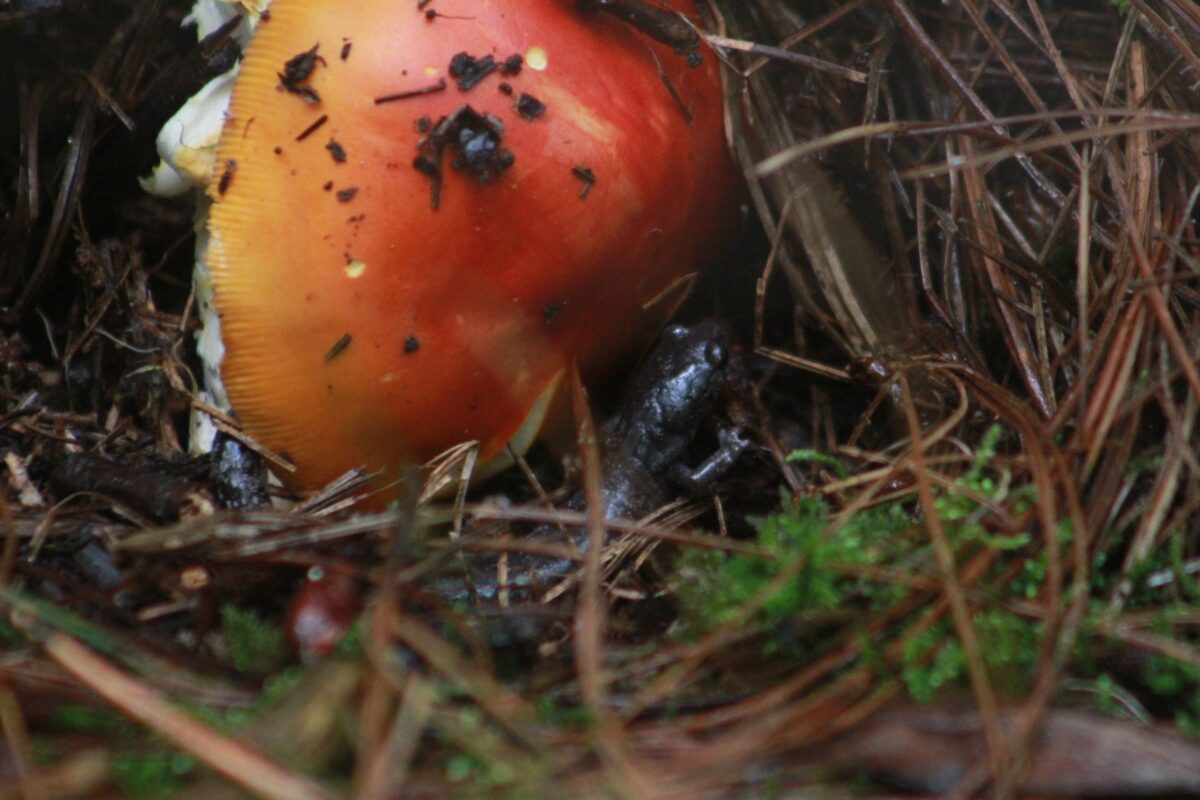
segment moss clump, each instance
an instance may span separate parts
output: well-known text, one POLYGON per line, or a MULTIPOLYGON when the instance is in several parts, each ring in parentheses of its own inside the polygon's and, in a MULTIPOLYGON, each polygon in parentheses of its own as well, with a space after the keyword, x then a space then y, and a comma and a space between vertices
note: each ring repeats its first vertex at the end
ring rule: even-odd
POLYGON ((0 647, 15 647, 24 643, 25 639, 18 629, 13 626, 5 619, 0 618, 0 647))
MULTIPOLYGON (((994 688, 1005 694, 1017 694, 1028 689, 1036 666, 1042 625, 1001 609, 987 609, 976 612, 972 621, 980 652, 994 688)), ((922 703, 933 700, 941 688, 963 684, 967 678, 966 658, 959 639, 954 635, 950 620, 944 620, 906 641, 901 655, 901 677, 910 695, 922 703)))
MULTIPOLYGON (((785 497, 780 512, 755 521, 758 546, 767 552, 762 556, 693 550, 680 557, 675 587, 682 617, 677 630, 694 636, 742 614, 766 636, 768 651, 811 652, 820 632, 809 622, 863 619, 867 612, 887 610, 910 591, 903 581, 888 581, 885 570, 911 575, 931 574, 936 570, 912 500, 897 500, 860 511, 845 519, 834 518, 823 498, 809 496, 796 499, 785 497)), ((973 552, 985 547, 1002 553, 991 573, 1006 582, 995 594, 1026 600, 1037 598, 1046 577, 1046 557, 1028 533, 999 530, 991 509, 1000 505, 1014 518, 1030 508, 1035 498, 1026 490, 1011 490, 1009 477, 996 461, 1003 430, 993 425, 980 440, 968 469, 950 485, 936 486, 933 505, 947 539, 958 552, 973 552), (1021 559, 1021 570, 1011 571, 1012 557, 1021 559)), ((880 641, 862 641, 859 656, 880 675, 899 675, 915 699, 931 700, 940 688, 966 681, 966 658, 949 621, 944 619, 918 633, 907 633, 898 660, 888 659, 880 641)), ((1017 692, 1026 687, 1036 665, 1042 625, 994 605, 974 612, 973 626, 996 687, 1017 692)), ((1071 529, 1065 523, 1059 530, 1059 547, 1069 546, 1071 529)))
POLYGON ((697 635, 742 613, 743 606, 774 583, 774 588, 758 605, 753 617, 763 629, 772 629, 803 612, 839 610, 854 598, 861 603, 889 602, 895 597, 891 588, 856 577, 854 568, 886 563, 906 541, 900 534, 910 528, 913 523, 900 504, 889 504, 861 512, 831 532, 828 506, 820 497, 784 498, 782 511, 753 521, 758 532, 757 544, 768 553, 767 557, 694 549, 683 554, 678 563, 675 585, 681 611, 680 634, 697 635))
POLYGON ((113 779, 121 791, 121 796, 130 800, 164 800, 176 796, 181 789, 185 779, 196 769, 196 762, 190 755, 162 746, 156 746, 142 752, 119 754, 113 758, 110 768, 113 779))
MULTIPOLYGON (((1147 658, 1143 678, 1158 702, 1164 707, 1172 709, 1176 724, 1182 731, 1194 735, 1200 735, 1200 667, 1191 662, 1156 652, 1147 658)), ((1193 607, 1180 605, 1163 609, 1152 627, 1153 632, 1167 639, 1177 641, 1184 647, 1195 647, 1195 641, 1181 635, 1179 621, 1190 619, 1195 612, 1193 607)))
POLYGON ((221 628, 228 650, 228 658, 237 671, 252 675, 265 675, 281 667, 287 658, 287 650, 283 634, 278 625, 265 620, 253 611, 240 609, 233 605, 224 605, 221 610, 221 628))
POLYGON ((133 736, 138 729, 132 723, 112 709, 102 706, 68 702, 57 706, 52 713, 53 727, 62 730, 76 732, 91 732, 122 736, 133 736))

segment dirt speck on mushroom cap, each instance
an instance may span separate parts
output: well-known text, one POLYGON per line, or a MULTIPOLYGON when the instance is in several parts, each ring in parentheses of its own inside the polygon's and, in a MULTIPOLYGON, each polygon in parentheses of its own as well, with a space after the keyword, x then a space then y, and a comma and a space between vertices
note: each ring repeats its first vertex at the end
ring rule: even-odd
MULTIPOLYGON (((601 376, 653 334, 674 305, 670 299, 645 306, 685 274, 703 266, 727 220, 733 181, 724 146, 715 58, 692 70, 676 55, 612 20, 577 13, 571 0, 533 0, 519 4, 497 0, 442 0, 441 10, 465 19, 433 26, 406 4, 385 0, 340 4, 274 0, 271 20, 251 41, 235 87, 217 161, 237 160, 237 178, 212 196, 210 265, 226 351, 221 370, 232 406, 248 431, 270 448, 287 451, 298 465, 297 484, 313 487, 354 466, 391 470, 403 459, 425 459, 460 441, 478 438, 483 460, 501 451, 543 391, 576 357, 588 376, 601 376), (498 118, 515 162, 486 185, 451 167, 452 154, 443 160, 439 208, 430 207, 430 177, 412 166, 423 135, 414 123, 421 118, 442 119, 466 103, 498 118), (546 105, 537 119, 524 120, 497 89, 499 74, 485 76, 468 92, 452 88, 380 105, 373 100, 445 77, 455 53, 492 54, 497 61, 538 48, 545 53, 544 70, 526 69, 505 79, 546 105), (321 100, 314 104, 279 90, 278 74, 288 60, 317 43, 333 54, 344 40, 354 41, 353 58, 320 60, 306 79, 321 100), (689 125, 662 83, 659 65, 690 105, 689 125), (576 164, 588 164, 597 181, 582 201, 576 164), (328 361, 329 344, 348 334, 355 344, 328 361), (335 163, 323 146, 331 138, 343 146, 347 160, 335 163), (358 189, 347 201, 324 189, 329 182, 358 189), (322 136, 295 139, 323 115, 322 136), (557 302, 564 308, 547 326, 543 309, 557 302), (415 335, 421 349, 405 354, 405 342, 415 335)), ((691 0, 674 5, 693 14, 691 0)))

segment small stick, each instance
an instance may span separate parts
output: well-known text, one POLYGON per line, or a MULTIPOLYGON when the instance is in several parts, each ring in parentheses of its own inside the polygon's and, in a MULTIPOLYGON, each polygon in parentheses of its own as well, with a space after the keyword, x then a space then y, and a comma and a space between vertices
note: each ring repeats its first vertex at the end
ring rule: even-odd
POLYGON ((444 78, 440 78, 437 82, 429 85, 414 89, 376 97, 373 102, 377 105, 411 98, 443 91, 448 87, 444 78))

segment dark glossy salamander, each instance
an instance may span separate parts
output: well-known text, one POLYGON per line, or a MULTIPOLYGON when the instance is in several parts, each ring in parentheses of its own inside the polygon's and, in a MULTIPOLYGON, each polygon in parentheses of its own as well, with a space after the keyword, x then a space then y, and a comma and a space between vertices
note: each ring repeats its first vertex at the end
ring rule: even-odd
MULTIPOLYGON (((602 488, 606 518, 639 518, 668 502, 678 485, 697 491, 709 484, 732 463, 748 444, 734 428, 720 432, 720 449, 697 469, 689 470, 682 462, 699 429, 711 418, 722 392, 730 357, 727 337, 717 323, 709 321, 691 327, 673 326, 667 329, 630 382, 617 413, 604 424, 599 438, 604 462, 602 488)), ((572 559, 555 559, 522 553, 509 554, 507 589, 515 599, 533 599, 575 570, 572 559)), ((488 557, 485 565, 467 567, 471 574, 470 587, 460 575, 439 580, 436 591, 448 600, 467 600, 472 594, 482 600, 492 600, 499 590, 494 557, 488 557)), ((550 537, 559 535, 553 526, 541 526, 530 537, 550 537)), ((580 511, 586 505, 580 493, 567 502, 567 508, 580 511)), ((586 534, 576 529, 571 536, 581 549, 586 545, 586 534)))

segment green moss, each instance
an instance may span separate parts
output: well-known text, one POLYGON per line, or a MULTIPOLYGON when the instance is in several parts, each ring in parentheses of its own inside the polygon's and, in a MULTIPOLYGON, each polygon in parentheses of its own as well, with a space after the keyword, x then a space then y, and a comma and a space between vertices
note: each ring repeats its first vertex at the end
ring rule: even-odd
MULTIPOLYGON (((865 579, 870 567, 932 570, 925 536, 920 533, 911 501, 897 501, 866 509, 833 527, 829 509, 821 498, 784 498, 780 512, 756 521, 757 545, 769 554, 763 557, 694 550, 680 557, 676 584, 682 620, 679 630, 692 636, 737 616, 748 602, 781 574, 789 575, 750 619, 768 636, 768 650, 779 649, 779 641, 805 620, 834 618, 848 611, 866 612, 889 608, 910 590, 901 583, 865 579)), ((998 558, 996 572, 1010 579, 1004 593, 1025 600, 1038 597, 1046 576, 1046 556, 1027 533, 997 534, 989 506, 1002 504, 1010 515, 1020 514, 1036 502, 1032 487, 1010 488, 1010 477, 996 464, 1004 429, 992 425, 981 438, 968 469, 950 487, 935 487, 934 508, 954 549, 983 546, 1019 557, 1022 550, 1034 552, 1023 558, 1021 572, 1011 581, 1010 558, 998 558)), ((966 681, 965 658, 952 626, 944 620, 920 634, 907 638, 899 664, 889 665, 878 642, 865 642, 860 659, 882 675, 898 670, 914 698, 931 699, 941 687, 966 681)), ((992 679, 999 688, 1017 690, 1026 686, 1036 664, 1041 626, 1002 609, 987 606, 975 612, 972 623, 992 679)), ((1070 526, 1062 525, 1058 531, 1059 547, 1070 546, 1070 526)), ((800 641, 798 651, 812 652, 814 641, 800 641)))
POLYGON ((1121 716, 1124 712, 1124 708, 1117 698, 1118 687, 1115 680, 1108 673, 1100 673, 1092 682, 1092 688, 1094 692, 1091 703, 1095 709, 1110 716, 1121 716))
MULTIPOLYGON (((1042 625, 1001 609, 986 609, 975 613, 972 623, 980 652, 994 688, 1005 694, 1020 693, 1029 687, 1036 666, 1042 625)), ((922 633, 907 640, 903 649, 901 676, 910 694, 922 703, 935 698, 938 691, 946 686, 964 684, 968 677, 965 653, 950 621, 945 618, 922 633)))
MULTIPOLYGON (((911 590, 899 581, 867 579, 878 568, 919 575, 937 574, 917 507, 912 500, 890 502, 839 520, 820 497, 785 498, 779 512, 755 521, 762 557, 692 549, 680 557, 674 586, 680 609, 679 635, 696 636, 726 621, 755 628, 769 651, 812 657, 830 640, 829 623, 848 631, 872 612, 891 608, 911 590), (765 602, 760 593, 775 580, 779 584, 765 602)), ((1035 486, 1016 482, 1000 455, 1004 429, 993 425, 980 440, 969 466, 950 486, 935 484, 933 506, 955 555, 961 562, 985 548, 994 552, 991 567, 970 587, 971 623, 991 684, 1002 695, 1018 695, 1029 688, 1038 668, 1044 627, 1040 621, 1013 612, 1018 603, 1040 603, 1049 572, 1047 542, 1029 532, 1037 529, 1035 486), (1028 530, 1009 531, 997 526, 992 507, 1002 507, 1008 520, 1029 518, 1028 530)), ((1079 626, 1068 666, 1070 677, 1095 682, 1098 706, 1117 711, 1120 691, 1156 713, 1173 715, 1180 730, 1200 735, 1200 667, 1188 660, 1142 651, 1138 674, 1121 674, 1121 687, 1106 673, 1114 656, 1134 646, 1103 634, 1118 628, 1127 614, 1137 614, 1141 626, 1149 614, 1157 614, 1153 633, 1194 652, 1200 645, 1190 624, 1200 600, 1200 579, 1188 571, 1198 543, 1193 532, 1173 531, 1131 569, 1125 569, 1130 539, 1115 532, 1098 538, 1088 575, 1088 612, 1079 626)), ((858 663, 885 679, 900 678, 913 698, 926 702, 948 687, 968 685, 966 657, 951 619, 944 618, 917 634, 911 616, 883 635, 858 635, 858 663), (888 658, 888 644, 904 641, 898 658, 888 658)), ((1054 541, 1063 570, 1071 570, 1075 533, 1068 518, 1058 521, 1054 541)), ((797 458, 833 463, 806 451, 797 458)), ((1069 573, 1062 600, 1069 603, 1071 589, 1069 573)), ((1149 469, 1155 462, 1145 459, 1140 468, 1149 469)))
POLYGON ((993 608, 977 612, 972 621, 984 661, 990 671, 993 684, 1000 692, 1010 693, 1023 692, 1030 687, 1039 655, 1039 645, 1045 626, 1039 621, 1031 620, 1003 609, 993 608))
POLYGON ((1191 601, 1193 605, 1200 603, 1200 584, 1189 570, 1187 564, 1188 558, 1186 536, 1180 531, 1175 531, 1169 536, 1166 549, 1169 555, 1170 567, 1176 585, 1179 598, 1186 601, 1191 601))
POLYGON ((445 763, 445 776, 456 786, 455 797, 537 798, 555 796, 549 793, 549 774, 537 759, 515 763, 506 756, 507 746, 501 746, 504 738, 476 708, 463 708, 458 712, 457 729, 453 735, 459 748, 450 754, 445 763))
POLYGON ((681 634, 696 635, 741 614, 743 605, 758 595, 783 572, 789 575, 764 601, 755 618, 764 629, 770 629, 803 612, 841 610, 852 597, 865 601, 886 596, 889 601, 895 597, 895 591, 847 574, 847 568, 868 566, 886 562, 906 540, 900 534, 912 527, 912 521, 899 503, 862 511, 834 532, 829 530, 829 510, 824 501, 816 497, 784 498, 782 512, 753 521, 758 531, 757 545, 769 553, 768 557, 695 549, 682 554, 677 566, 676 592, 682 613, 681 634))
POLYGON ((462 783, 468 780, 474 779, 477 774, 482 771, 482 764, 470 754, 460 753, 451 757, 447 763, 446 772, 447 779, 453 783, 462 783))
POLYGON ((113 758, 110 768, 113 779, 121 790, 121 796, 130 800, 164 800, 176 796, 182 787, 184 780, 196 769, 196 761, 190 756, 164 746, 154 747, 143 752, 119 754, 113 758))
POLYGON ((130 735, 138 729, 125 718, 110 708, 82 703, 71 703, 67 702, 54 707, 52 717, 54 728, 68 731, 130 735))
POLYGON ((834 456, 814 449, 800 449, 790 452, 785 459, 790 462, 802 462, 807 461, 825 465, 829 467, 840 477, 846 476, 848 471, 844 464, 834 456))
MULTIPOLYGON (((1151 692, 1156 695, 1162 705, 1171 709, 1177 725, 1183 732, 1200 735, 1200 666, 1168 655, 1155 653, 1147 659, 1143 677, 1151 692)), ((1179 619, 1190 619, 1195 609, 1184 605, 1164 608, 1152 627, 1156 634, 1178 640, 1179 634, 1177 628, 1179 619)), ((1195 640, 1180 642, 1185 647, 1197 648, 1195 640)))
POLYGON ((279 626, 264 619, 253 611, 240 609, 232 604, 221 608, 222 629, 228 649, 228 657, 236 670, 253 675, 264 675, 280 667, 286 661, 287 651, 283 634, 279 626))
POLYGON ((256 706, 262 710, 273 708, 281 704, 291 696, 301 682, 305 674, 305 669, 298 666, 293 666, 274 673, 264 682, 263 689, 256 706))
POLYGON ((959 680, 965 673, 966 661, 957 639, 949 638, 949 624, 943 620, 920 633, 906 640, 902 653, 902 664, 901 677, 912 697, 921 702, 930 702, 942 688, 959 680))
POLYGON ((335 653, 338 657, 353 658, 359 656, 362 651, 361 645, 364 626, 364 618, 361 614, 350 626, 346 631, 335 647, 335 653))
POLYGON ((448 780, 454 783, 471 785, 473 790, 484 794, 487 789, 511 785, 516 777, 510 768, 500 762, 485 762, 472 754, 460 752, 452 756, 447 763, 446 773, 448 780))
POLYGON ((17 647, 25 642, 24 636, 4 618, 0 618, 0 647, 17 647))
POLYGON ((1017 550, 1030 544, 1030 536, 1025 533, 1002 535, 994 534, 986 524, 988 509, 980 504, 976 498, 983 497, 993 502, 1005 502, 1011 514, 1019 514, 1035 501, 1032 485, 1009 491, 1007 475, 994 475, 992 465, 997 454, 1002 432, 1001 426, 993 425, 986 431, 974 453, 971 466, 950 488, 942 490, 934 499, 934 508, 945 527, 948 538, 954 543, 978 542, 997 550, 1017 550))
POLYGON ((584 728, 592 722, 592 715, 584 705, 578 703, 569 705, 563 705, 559 703, 550 695, 543 695, 537 699, 536 705, 537 717, 539 721, 557 726, 584 728))

